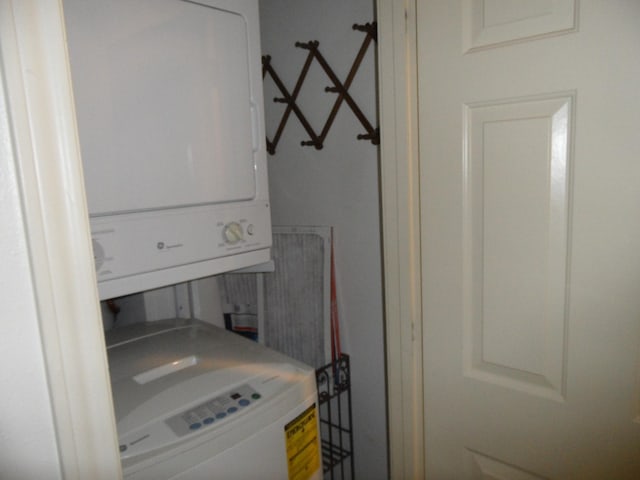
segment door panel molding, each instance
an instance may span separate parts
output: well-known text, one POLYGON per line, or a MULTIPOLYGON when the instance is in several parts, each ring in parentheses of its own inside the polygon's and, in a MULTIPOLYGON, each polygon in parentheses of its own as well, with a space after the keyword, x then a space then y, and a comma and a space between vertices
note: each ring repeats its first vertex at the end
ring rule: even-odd
POLYGON ((464 229, 463 233, 464 321, 465 376, 564 402, 566 390, 568 315, 569 296, 567 279, 570 268, 571 179, 574 91, 466 104, 464 108, 463 157, 465 177, 463 189, 464 229))
POLYGON ((463 52, 467 53, 486 48, 491 48, 525 40, 541 38, 577 31, 577 0, 538 0, 534 2, 526 0, 464 0, 462 4, 463 26, 463 52))
POLYGON ((472 469, 478 477, 484 480, 548 480, 544 477, 541 477, 537 475, 481 453, 471 450, 467 450, 469 458, 473 464, 472 469))

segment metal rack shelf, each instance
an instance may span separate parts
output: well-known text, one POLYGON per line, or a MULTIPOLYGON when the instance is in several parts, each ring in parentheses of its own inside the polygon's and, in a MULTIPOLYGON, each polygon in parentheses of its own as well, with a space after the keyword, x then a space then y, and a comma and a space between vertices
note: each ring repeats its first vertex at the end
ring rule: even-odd
POLYGON ((316 377, 318 390, 322 446, 324 478, 332 480, 354 479, 353 440, 350 377, 350 360, 348 354, 341 354, 337 360, 316 370, 316 377))

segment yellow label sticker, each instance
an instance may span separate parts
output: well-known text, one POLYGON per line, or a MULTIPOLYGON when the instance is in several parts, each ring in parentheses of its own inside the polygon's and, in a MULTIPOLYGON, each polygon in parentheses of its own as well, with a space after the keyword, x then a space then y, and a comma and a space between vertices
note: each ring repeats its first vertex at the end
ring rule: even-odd
POLYGON ((289 480, 307 480, 320 468, 320 455, 316 404, 313 404, 293 420, 285 425, 285 435, 288 470, 288 476, 289 480))

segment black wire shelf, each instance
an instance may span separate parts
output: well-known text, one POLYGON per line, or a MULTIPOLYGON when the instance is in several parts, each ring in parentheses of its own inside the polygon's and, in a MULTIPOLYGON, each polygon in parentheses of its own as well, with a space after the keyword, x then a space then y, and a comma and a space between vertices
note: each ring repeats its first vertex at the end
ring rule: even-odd
POLYGON ((354 480, 352 412, 351 403, 350 374, 350 360, 348 354, 342 354, 336 361, 328 364, 316 370, 316 375, 319 403, 324 478, 328 480, 354 480))

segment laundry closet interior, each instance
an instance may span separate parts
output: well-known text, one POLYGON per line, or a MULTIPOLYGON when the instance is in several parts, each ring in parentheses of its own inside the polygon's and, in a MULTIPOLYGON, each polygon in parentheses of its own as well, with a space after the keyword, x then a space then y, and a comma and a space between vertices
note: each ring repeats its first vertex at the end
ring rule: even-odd
MULTIPOLYGON (((251 1, 207 0, 200 2, 90 2, 64 0, 64 7, 74 92, 104 330, 110 345, 128 345, 117 332, 143 328, 148 338, 160 339, 159 326, 171 324, 175 344, 190 321, 213 325, 278 350, 317 370, 344 352, 349 357, 349 460, 337 478, 387 479, 387 448, 377 129, 374 1, 259 0, 259 15, 249 14, 251 1), (263 70, 266 60, 272 71, 263 70)), ((144 372, 141 382, 146 383, 185 371, 207 353, 183 356, 175 368, 158 363, 144 372)), ((241 395, 265 397, 247 383, 241 395)), ((178 420, 165 422, 176 432, 182 432, 178 420)), ((202 407, 204 403, 179 413, 184 417, 202 407)), ((227 402, 219 395, 210 401, 227 402)))

